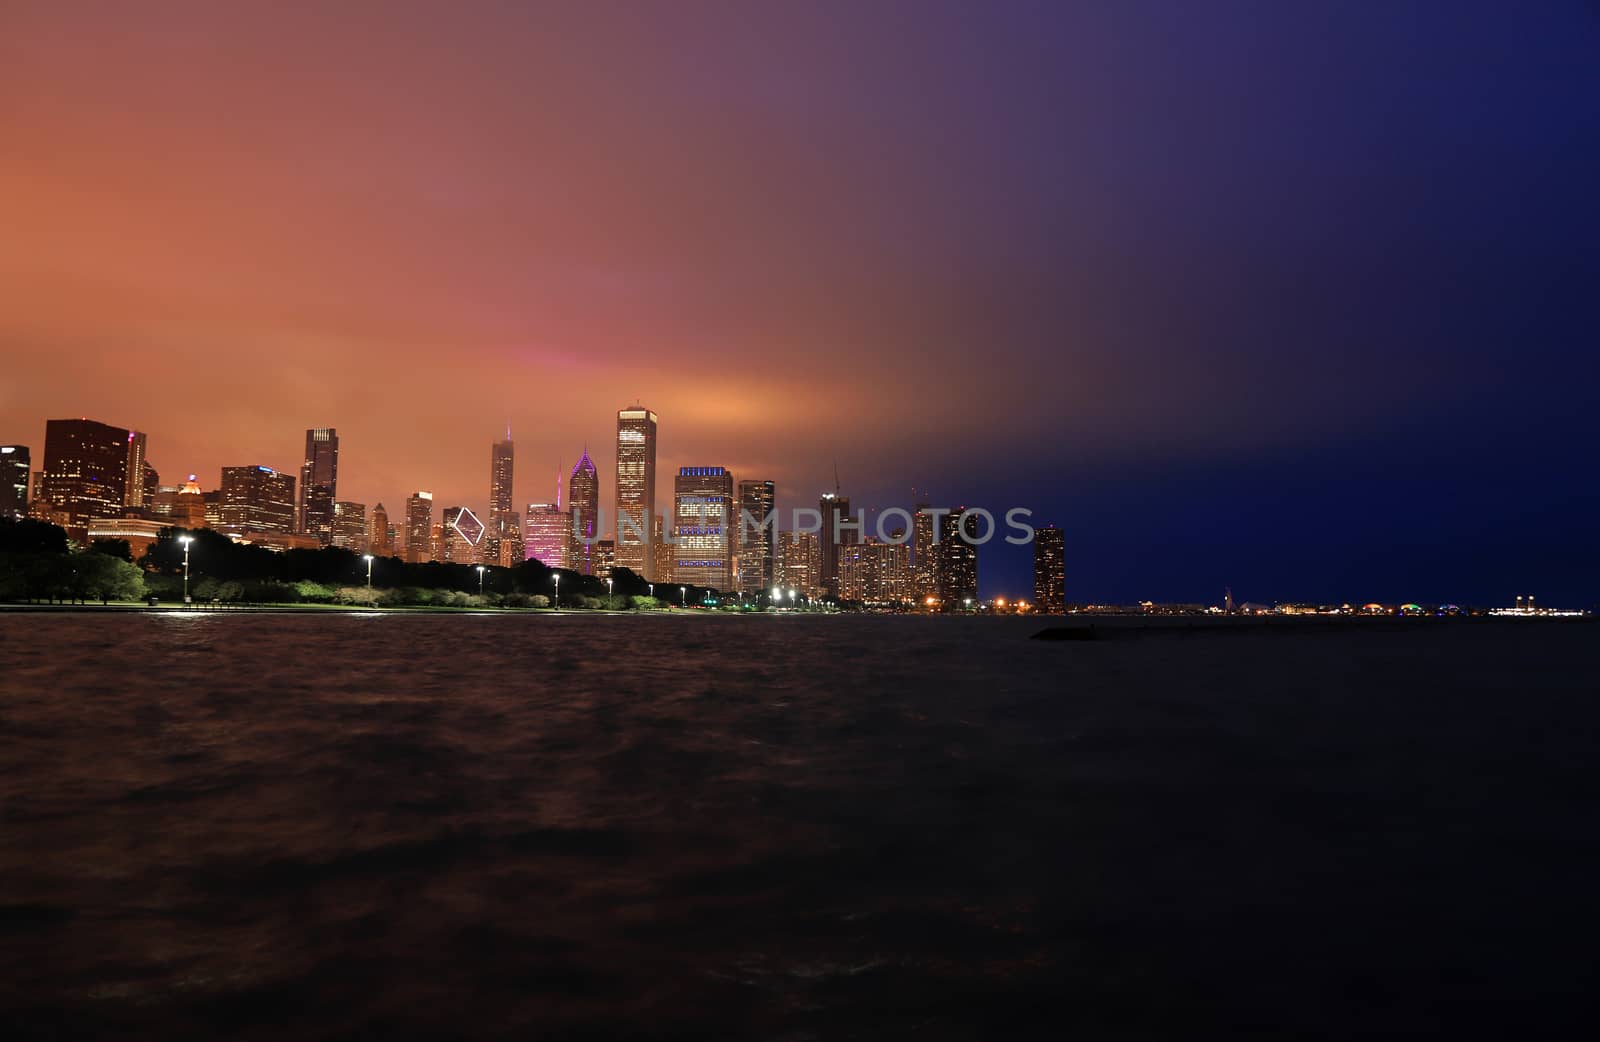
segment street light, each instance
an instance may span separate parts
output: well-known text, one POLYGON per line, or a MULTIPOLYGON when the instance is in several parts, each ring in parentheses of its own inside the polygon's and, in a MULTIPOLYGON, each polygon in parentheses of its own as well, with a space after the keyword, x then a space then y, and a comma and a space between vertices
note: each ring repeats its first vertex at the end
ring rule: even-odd
POLYGON ((482 565, 477 565, 476 569, 479 575, 480 583, 480 596, 482 596, 484 591, 484 584, 486 568, 482 565))
POLYGON ((559 612, 559 572, 554 572, 553 577, 555 588, 554 608, 559 612))
POLYGON ((367 587, 370 591, 372 584, 372 572, 374 560, 374 555, 368 554, 363 557, 367 567, 367 587))
POLYGON ((682 607, 686 608, 686 597, 687 589, 686 586, 680 587, 680 591, 682 602, 682 607))
POLYGON ((189 589, 189 550, 193 537, 186 535, 179 537, 184 549, 184 602, 187 606, 190 602, 189 589))
POLYGON ((614 586, 614 578, 607 578, 608 592, 608 610, 614 610, 614 606, 612 594, 614 586))
POLYGON ((649 595, 653 602, 653 594, 654 586, 653 582, 648 584, 649 591, 649 595))

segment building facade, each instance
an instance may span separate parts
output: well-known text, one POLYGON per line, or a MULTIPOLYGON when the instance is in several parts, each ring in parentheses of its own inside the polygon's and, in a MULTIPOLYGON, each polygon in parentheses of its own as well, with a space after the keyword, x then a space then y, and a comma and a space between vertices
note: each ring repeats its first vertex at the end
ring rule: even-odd
POLYGON ((817 533, 793 531, 779 534, 779 563, 781 570, 781 586, 795 590, 808 599, 820 597, 820 543, 817 533))
POLYGON ((523 558, 520 518, 514 508, 513 484, 514 476, 514 447, 508 426, 506 438, 492 444, 488 523, 489 546, 485 556, 499 564, 508 565, 520 562, 523 558))
POLYGON ((735 519, 737 537, 736 580, 738 592, 747 595, 757 595, 773 586, 775 579, 774 559, 775 515, 775 485, 774 481, 746 479, 738 482, 738 512, 735 519))
POLYGON ((323 546, 330 544, 337 487, 338 437, 335 428, 315 428, 305 430, 305 456, 300 475, 300 499, 297 506, 295 531, 315 535, 323 546))
POLYGON ((599 490, 597 469, 585 450, 570 474, 568 496, 572 529, 571 567, 584 575, 595 575, 595 545, 600 535, 598 519, 599 490))
POLYGON ((484 538, 488 529, 470 509, 462 506, 446 507, 441 517, 440 548, 437 555, 438 560, 451 563, 476 564, 484 563, 484 538))
POLYGON ((346 501, 335 501, 330 541, 333 546, 364 554, 368 552, 369 540, 365 504, 346 501))
POLYGON ((570 569, 571 526, 571 515, 557 504, 547 503, 528 503, 524 520, 524 544, 526 559, 536 560, 553 569, 570 569))
POLYGON ((92 518, 113 518, 122 516, 125 503, 129 448, 132 431, 86 419, 47 420, 43 468, 33 498, 46 501, 66 519, 69 531, 78 539, 85 538, 87 522, 92 518))
POLYGON ((905 543, 887 543, 868 538, 865 542, 841 546, 838 550, 839 600, 882 606, 908 604, 914 595, 911 573, 910 546, 905 543))
POLYGON ((371 513, 368 525, 368 552, 378 557, 390 557, 395 555, 394 531, 390 524, 385 506, 380 502, 375 507, 371 513))
POLYGON ((677 474, 674 497, 675 582, 731 592, 733 588, 733 560, 735 548, 732 529, 734 523, 735 495, 733 475, 724 467, 682 467, 677 474))
POLYGON ((0 518, 19 520, 27 516, 31 462, 29 446, 20 445, 0 445, 0 518))
POLYGON ((1064 532, 1052 526, 1034 530, 1034 605, 1037 612, 1044 614, 1062 614, 1066 611, 1064 560, 1064 532))
POLYGON ((406 502, 405 527, 405 561, 409 563, 423 563, 433 559, 432 541, 431 537, 433 497, 431 491, 419 490, 411 495, 406 502))
POLYGON ((938 600, 940 609, 947 612, 969 610, 977 604, 978 564, 978 546, 976 539, 981 532, 981 521, 975 514, 962 519, 963 507, 957 507, 951 515, 941 518, 940 530, 942 537, 937 545, 939 584, 938 600))
POLYGON ((655 567, 655 518, 657 417, 653 411, 638 405, 618 411, 614 525, 618 564, 649 580, 659 581, 655 567))
POLYGON ((266 466, 223 467, 220 491, 220 527, 232 534, 253 532, 289 534, 294 531, 295 479, 293 475, 279 472, 266 466))

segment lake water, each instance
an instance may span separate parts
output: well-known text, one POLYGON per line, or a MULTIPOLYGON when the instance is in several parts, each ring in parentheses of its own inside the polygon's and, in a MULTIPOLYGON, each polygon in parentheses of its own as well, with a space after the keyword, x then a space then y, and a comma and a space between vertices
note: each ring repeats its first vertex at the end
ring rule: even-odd
POLYGON ((1591 1013, 1599 674, 1593 626, 1471 625, 1052 644, 1027 640, 1037 621, 915 618, 129 614, 0 614, 0 1037, 80 1039, 1119 1039, 1563 1036, 1591 1013))

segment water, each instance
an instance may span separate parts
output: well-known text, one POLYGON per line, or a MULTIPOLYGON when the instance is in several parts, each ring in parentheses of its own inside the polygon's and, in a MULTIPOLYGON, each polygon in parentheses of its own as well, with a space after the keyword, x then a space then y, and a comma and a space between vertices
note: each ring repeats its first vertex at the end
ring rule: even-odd
POLYGON ((1596 658, 1591 627, 1501 626, 1042 644, 1027 620, 122 614, 0 615, 0 1033, 9 1038, 735 1039, 1324 1038, 1558 1034, 1586 1014, 1595 869, 1596 658))

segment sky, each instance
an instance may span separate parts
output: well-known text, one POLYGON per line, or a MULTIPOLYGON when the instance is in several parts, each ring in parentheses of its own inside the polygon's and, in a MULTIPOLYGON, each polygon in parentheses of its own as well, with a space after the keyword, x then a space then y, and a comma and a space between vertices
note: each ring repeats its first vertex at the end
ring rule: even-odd
MULTIPOLYGON (((210 489, 226 464, 298 469, 306 427, 336 426, 341 438, 339 497, 399 511, 414 488, 479 509, 487 504, 491 442, 513 427, 519 504, 546 499, 586 445, 611 499, 616 410, 637 400, 659 413, 658 510, 680 465, 717 465, 776 482, 783 507, 812 505, 836 480, 857 505, 961 504, 1026 509, 1066 530, 1069 601, 1271 601, 1600 602, 1594 417, 1600 409, 1600 3, 1403 3, 618 3, 68 4, 9 0, 0 10, 0 438, 41 448, 46 418, 81 415, 149 432, 149 458, 169 484, 193 472, 210 489)), ((979 552, 984 595, 1031 593, 1031 552, 998 544, 979 552)))

